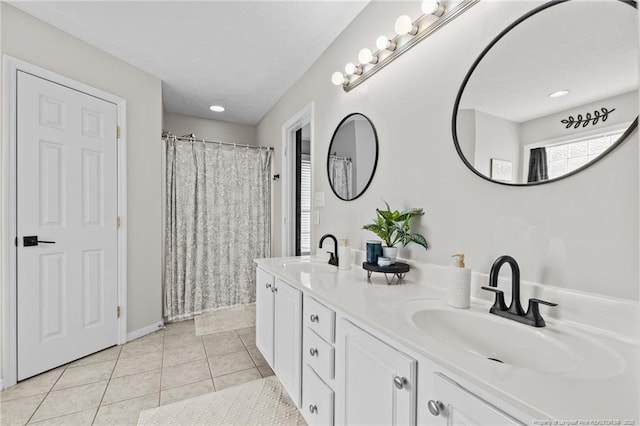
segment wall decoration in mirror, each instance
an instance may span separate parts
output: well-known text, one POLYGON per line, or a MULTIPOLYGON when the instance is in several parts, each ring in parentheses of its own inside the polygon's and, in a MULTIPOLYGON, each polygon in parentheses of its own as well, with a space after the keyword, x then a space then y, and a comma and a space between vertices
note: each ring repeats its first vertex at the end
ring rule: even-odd
POLYGON ((638 21, 636 1, 611 0, 595 1, 562 0, 546 3, 524 15, 504 30, 484 49, 467 74, 458 93, 453 111, 452 130, 456 148, 463 162, 475 173, 485 179, 502 184, 519 186, 546 183, 578 173, 604 157, 636 131, 638 117, 638 82, 639 78, 638 21), (496 178, 496 158, 512 164, 512 180, 500 172, 496 178))
POLYGON ((338 125, 332 137, 327 158, 327 171, 329 181, 334 194, 339 198, 346 201, 355 200, 365 192, 372 180, 376 169, 378 157, 378 139, 376 130, 372 122, 365 115, 358 113, 353 113, 346 116, 338 125))

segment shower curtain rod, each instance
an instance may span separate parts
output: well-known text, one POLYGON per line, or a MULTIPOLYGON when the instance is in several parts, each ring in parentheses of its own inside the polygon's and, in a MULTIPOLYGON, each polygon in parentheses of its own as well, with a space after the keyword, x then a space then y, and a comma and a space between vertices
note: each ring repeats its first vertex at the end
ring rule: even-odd
POLYGON ((185 141, 190 141, 194 142, 196 141, 208 143, 212 143, 220 145, 230 146, 254 149, 264 149, 270 151, 274 151, 274 147, 267 147, 259 146, 244 144, 240 144, 218 141, 206 140, 203 138, 196 138, 194 134, 190 134, 179 136, 174 135, 170 132, 164 131, 162 134, 162 139, 171 139, 185 141))
POLYGON ((347 157, 339 156, 335 153, 333 153, 329 156, 335 159, 342 160, 352 161, 350 157, 347 157))

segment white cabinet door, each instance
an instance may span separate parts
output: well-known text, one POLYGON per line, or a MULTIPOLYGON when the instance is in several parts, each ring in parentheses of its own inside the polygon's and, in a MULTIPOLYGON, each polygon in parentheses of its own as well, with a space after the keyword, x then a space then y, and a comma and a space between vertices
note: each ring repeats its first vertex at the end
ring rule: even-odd
POLYGON ((416 375, 416 361, 391 347, 342 318, 338 324, 336 346, 337 353, 336 366, 336 423, 340 425, 415 425, 416 375))
MULTIPOLYGON (((436 373, 432 376, 434 380, 433 393, 434 398, 430 400, 434 411, 432 419, 429 423, 433 425, 462 426, 473 425, 510 426, 524 424, 465 389, 455 382, 440 373, 436 373)), ((429 401, 421 398, 421 409, 428 410, 429 401)))
POLYGON ((302 352, 302 293, 279 279, 276 279, 275 287, 274 324, 274 363, 273 370, 293 401, 300 407, 301 396, 302 352))
POLYGON ((272 291, 274 287, 274 276, 258 268, 257 270, 256 289, 256 345, 269 365, 273 368, 274 338, 274 292, 272 291))
POLYGON ((117 108, 114 104, 18 70, 17 83, 17 301, 18 381, 116 344, 118 339, 117 298, 117 142, 116 138, 117 108))

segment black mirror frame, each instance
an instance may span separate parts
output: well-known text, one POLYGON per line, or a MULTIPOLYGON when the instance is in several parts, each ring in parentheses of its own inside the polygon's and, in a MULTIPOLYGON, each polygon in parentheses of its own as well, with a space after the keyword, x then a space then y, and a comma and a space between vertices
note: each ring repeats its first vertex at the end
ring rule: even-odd
POLYGON ((364 114, 357 112, 349 114, 342 119, 333 132, 329 146, 327 156, 327 179, 334 195, 341 200, 346 201, 354 201, 367 191, 374 177, 376 172, 379 154, 379 142, 376 128, 371 120, 364 114), (330 168, 329 161, 331 153, 331 149, 337 133, 345 121, 354 115, 358 115, 364 117, 370 125, 373 131, 375 139, 375 158, 373 168, 371 174, 367 183, 360 193, 350 199, 343 198, 336 192, 330 179, 330 168))
MULTIPOLYGON (((470 69, 465 76, 457 95, 454 105, 452 119, 452 134, 456 150, 460 158, 467 167, 474 173, 480 177, 490 182, 502 185, 514 187, 524 187, 535 186, 559 181, 574 175, 590 167, 600 161, 625 141, 636 129, 638 125, 638 115, 635 119, 617 141, 608 148, 598 157, 584 165, 562 176, 549 180, 528 183, 511 183, 494 180, 475 169, 469 162, 464 155, 460 146, 457 133, 457 117, 459 105, 464 91, 473 73, 482 60, 497 42, 518 25, 525 20, 550 7, 570 1, 571 0, 553 0, 535 8, 522 16, 508 26, 502 31, 486 46, 472 65, 470 69)), ((617 0, 621 2, 637 9, 637 4, 636 0, 617 0)))

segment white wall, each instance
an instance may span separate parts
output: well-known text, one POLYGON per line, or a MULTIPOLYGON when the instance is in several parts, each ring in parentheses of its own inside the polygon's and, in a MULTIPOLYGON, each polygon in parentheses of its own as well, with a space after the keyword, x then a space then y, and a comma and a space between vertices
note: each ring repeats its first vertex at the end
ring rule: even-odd
POLYGON ((566 137, 578 137, 582 134, 587 134, 616 124, 632 122, 637 117, 638 92, 635 91, 605 99, 568 110, 563 111, 543 117, 522 123, 522 143, 524 145, 566 137), (584 115, 589 112, 593 114, 595 110, 599 111, 603 106, 610 110, 615 108, 615 111, 610 113, 606 121, 600 121, 595 125, 590 125, 576 129, 572 127, 568 129, 561 121, 571 115, 575 118, 579 114, 584 115))
POLYGON ((513 182, 519 182, 521 166, 520 162, 521 156, 521 126, 517 123, 477 110, 475 112, 475 153, 474 162, 475 168, 485 176, 491 176, 491 159, 493 158, 510 161, 513 167, 513 182))
POLYGON ((196 137, 205 139, 232 143, 243 144, 256 145, 256 126, 252 125, 233 123, 210 119, 206 119, 174 113, 164 112, 163 128, 175 135, 180 136, 193 133, 196 137))
MULTIPOLYGON (((374 217, 374 209, 387 200, 396 208, 423 207, 427 214, 415 223, 416 231, 425 234, 433 247, 427 252, 415 245, 401 251, 401 256, 449 265, 451 253, 465 252, 468 266, 480 272, 488 272, 494 259, 503 254, 513 255, 520 263, 523 279, 622 298, 638 300, 638 223, 638 133, 605 159, 582 173, 555 183, 531 187, 507 187, 486 181, 473 174, 458 158, 451 136, 451 117, 456 94, 467 71, 479 53, 498 32, 540 2, 510 2, 492 1, 478 3, 466 13, 415 47, 348 94, 330 83, 330 74, 356 58, 359 49, 373 46, 377 35, 392 34, 394 17, 406 13, 418 17, 420 2, 371 2, 310 69, 269 112, 258 125, 258 142, 262 145, 280 144, 282 124, 313 100, 315 110, 314 143, 315 191, 325 192, 326 206, 320 209, 321 221, 314 231, 316 237, 328 232, 350 239, 352 246, 362 249, 365 240, 373 236, 360 227, 374 217), (355 201, 347 202, 337 199, 331 192, 325 170, 326 155, 333 129, 345 115, 355 110, 367 115, 377 128, 380 146, 378 169, 369 190, 355 201)), ((281 186, 275 182, 273 254, 279 255, 281 246, 281 186)), ((273 173, 282 173, 281 149, 277 149, 273 173)))
POLYGON ((119 96, 127 100, 127 140, 128 210, 125 218, 128 226, 128 284, 127 329, 131 332, 161 321, 162 309, 161 288, 161 155, 160 134, 162 126, 162 92, 160 80, 2 2, 0 6, 2 11, 2 53, 9 55, 119 96))

